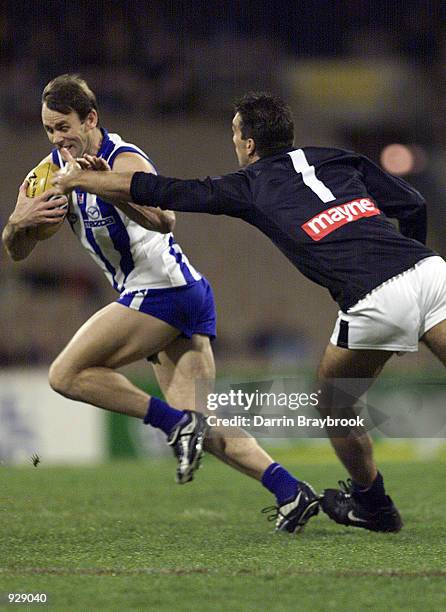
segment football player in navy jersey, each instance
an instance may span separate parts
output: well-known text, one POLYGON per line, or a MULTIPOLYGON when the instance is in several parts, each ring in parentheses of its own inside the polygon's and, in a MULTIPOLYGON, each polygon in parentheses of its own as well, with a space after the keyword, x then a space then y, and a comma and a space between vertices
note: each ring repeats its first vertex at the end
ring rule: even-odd
MULTIPOLYGON (((142 173, 110 173, 106 176, 99 173, 78 171, 73 163, 67 175, 57 177, 55 182, 61 194, 78 186, 112 200, 131 199, 136 210, 143 213, 145 205, 180 211, 222 214, 241 218, 261 230, 305 276, 327 289, 340 306, 337 322, 318 369, 319 384, 322 390, 319 405, 321 413, 332 418, 351 416, 355 401, 370 385, 394 353, 417 351, 420 340, 446 365, 446 262, 426 246, 426 210, 424 198, 407 183, 386 173, 364 156, 337 148, 293 147, 294 127, 290 108, 279 98, 263 93, 245 95, 236 105, 233 123, 233 141, 241 170, 221 177, 198 180, 183 180, 142 173), (338 390, 336 381, 351 379, 355 392, 338 390), (399 230, 389 221, 389 217, 399 220, 399 230)), ((403 520, 385 489, 383 479, 374 462, 371 438, 361 427, 344 430, 334 427, 327 431, 335 450, 352 479, 340 489, 326 489, 321 500, 322 509, 335 521, 345 525, 386 532, 400 531, 403 520)))
MULTIPOLYGON (((215 336, 215 310, 212 291, 207 281, 190 263, 171 233, 174 222, 174 213, 154 208, 144 215, 129 206, 124 199, 115 207, 105 198, 98 197, 87 190, 77 189, 71 195, 69 221, 73 232, 119 294, 117 301, 100 310, 81 327, 51 366, 48 379, 54 390, 67 397, 138 418, 166 433, 178 459, 177 483, 190 482, 198 465, 204 447, 224 462, 261 482, 276 498, 280 511, 277 515, 276 529, 291 532, 299 531, 310 517, 318 512, 318 498, 310 486, 299 482, 261 448, 253 437, 241 430, 214 428, 214 435, 204 439, 207 427, 205 417, 195 410, 195 380, 208 381, 211 392, 215 369, 210 340, 215 336), (149 396, 117 371, 120 367, 147 356, 151 358, 158 381, 168 403, 149 396)), ((60 152, 87 160, 82 163, 100 170, 156 173, 153 164, 142 150, 101 127, 95 95, 84 80, 76 75, 62 75, 49 82, 42 94, 42 123, 53 148, 45 160, 62 167, 66 164, 60 152)), ((27 258, 37 244, 33 229, 43 223, 60 223, 65 213, 54 207, 66 201, 64 197, 50 201, 55 189, 33 199, 27 198, 25 182, 21 187, 16 206, 2 234, 4 244, 13 261, 27 258)), ((112 174, 106 171, 96 174, 112 174)))

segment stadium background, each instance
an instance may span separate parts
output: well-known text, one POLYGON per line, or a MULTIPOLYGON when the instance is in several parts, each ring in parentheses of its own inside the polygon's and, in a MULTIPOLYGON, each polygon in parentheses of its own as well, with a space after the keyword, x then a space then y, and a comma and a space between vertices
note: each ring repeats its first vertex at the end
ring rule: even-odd
MULTIPOLYGON (((41 88, 49 79, 63 72, 80 72, 97 93, 103 125, 146 149, 161 174, 183 177, 198 177, 229 172, 237 168, 230 133, 231 101, 249 89, 271 90, 284 96, 292 105, 296 121, 296 144, 335 145, 358 150, 400 172, 427 196, 429 211, 429 244, 444 254, 446 108, 446 10, 442 2, 307 2, 257 2, 253 11, 247 2, 141 2, 3 2, 0 17, 0 136, 2 141, 0 222, 3 227, 15 202, 17 188, 25 174, 50 150, 39 120, 41 88), (408 145, 401 153, 391 151, 382 159, 383 150, 394 142, 408 145)), ((218 371, 229 377, 235 372, 257 377, 308 373, 326 344, 337 309, 327 293, 303 278, 259 232, 233 219, 179 214, 175 236, 192 261, 213 283, 219 314, 219 337, 215 344, 218 371)), ((17 461, 26 456, 30 447, 39 446, 49 459, 54 455, 46 446, 38 422, 39 434, 31 443, 33 425, 21 426, 16 412, 30 409, 25 398, 16 394, 28 392, 30 371, 38 375, 46 405, 73 422, 84 409, 57 408, 63 401, 45 387, 45 369, 84 320, 116 296, 66 226, 54 238, 39 245, 28 259, 18 264, 10 262, 2 251, 0 317, 0 363, 2 370, 0 458, 17 461)), ((423 350, 419 354, 393 360, 387 371, 422 377, 440 368, 423 350)), ((86 412, 96 428, 122 426, 127 419, 111 419, 88 408, 86 412)), ((143 385, 154 383, 147 364, 137 364, 127 372, 143 385)), ((115 452, 129 452, 119 441, 123 431, 111 443, 115 452)))

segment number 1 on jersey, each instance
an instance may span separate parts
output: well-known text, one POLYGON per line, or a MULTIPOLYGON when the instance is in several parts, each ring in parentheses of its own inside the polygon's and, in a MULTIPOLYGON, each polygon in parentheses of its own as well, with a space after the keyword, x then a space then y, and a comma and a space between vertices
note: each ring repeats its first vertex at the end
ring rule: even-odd
POLYGON ((331 191, 321 180, 316 177, 314 166, 310 166, 303 150, 299 149, 288 153, 292 160, 295 171, 302 175, 302 179, 306 186, 309 187, 325 204, 336 199, 336 198, 331 191))

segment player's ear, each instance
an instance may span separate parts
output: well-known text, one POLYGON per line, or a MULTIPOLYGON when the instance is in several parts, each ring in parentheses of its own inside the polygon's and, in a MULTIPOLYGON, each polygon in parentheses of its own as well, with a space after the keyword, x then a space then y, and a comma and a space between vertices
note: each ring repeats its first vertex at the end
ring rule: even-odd
POLYGON ((95 109, 91 109, 88 114, 84 122, 88 128, 92 129, 96 127, 98 123, 98 115, 96 110, 95 109))
POLYGON ((256 146, 255 142, 252 138, 248 138, 246 142, 246 150, 249 156, 253 156, 254 155, 256 150, 256 146))

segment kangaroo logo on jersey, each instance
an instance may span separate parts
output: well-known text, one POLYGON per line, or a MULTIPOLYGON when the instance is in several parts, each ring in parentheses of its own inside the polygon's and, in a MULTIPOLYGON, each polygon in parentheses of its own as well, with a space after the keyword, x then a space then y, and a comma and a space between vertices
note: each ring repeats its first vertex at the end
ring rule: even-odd
POLYGON ((84 220, 84 224, 86 228, 98 228, 107 226, 111 225, 115 222, 113 217, 102 217, 100 209, 97 205, 90 205, 86 210, 88 218, 84 220))
POLYGON ((363 198, 348 202, 344 204, 333 207, 322 212, 312 218, 301 226, 302 228, 312 240, 318 241, 344 225, 362 218, 379 215, 381 212, 376 206, 374 202, 368 198, 363 198))

